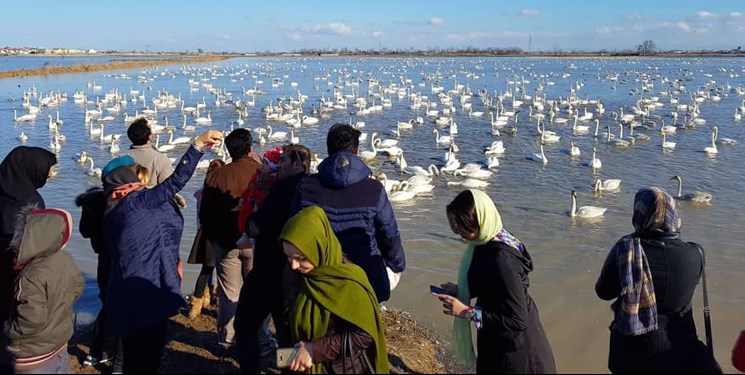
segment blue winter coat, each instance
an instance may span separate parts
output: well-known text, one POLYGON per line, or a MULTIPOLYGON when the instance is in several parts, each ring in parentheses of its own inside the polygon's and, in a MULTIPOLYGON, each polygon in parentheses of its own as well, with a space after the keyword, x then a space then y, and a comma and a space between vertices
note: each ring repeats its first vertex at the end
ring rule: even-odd
POLYGON ((194 172, 197 164, 203 154, 192 146, 181 159, 172 175, 154 188, 132 192, 107 213, 104 218, 105 249, 110 257, 111 267, 109 285, 106 301, 107 307, 107 327, 113 336, 126 336, 163 323, 185 305, 180 286, 181 282, 177 267, 184 220, 174 200, 174 195, 183 188, 194 172))
POLYGON ((311 205, 317 205, 323 208, 347 258, 364 269, 380 303, 390 298, 390 286, 385 266, 389 267, 395 272, 404 272, 406 261, 394 213, 383 186, 379 181, 369 178, 371 171, 363 161, 352 152, 340 152, 326 158, 318 167, 319 173, 305 177, 299 184, 293 208, 293 213, 311 205))

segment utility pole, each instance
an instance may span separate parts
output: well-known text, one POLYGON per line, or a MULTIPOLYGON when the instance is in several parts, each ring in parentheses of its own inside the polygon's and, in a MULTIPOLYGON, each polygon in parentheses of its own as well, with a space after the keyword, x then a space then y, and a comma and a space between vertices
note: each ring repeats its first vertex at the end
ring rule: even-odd
POLYGON ((533 53, 532 52, 532 34, 529 34, 529 54, 533 53))

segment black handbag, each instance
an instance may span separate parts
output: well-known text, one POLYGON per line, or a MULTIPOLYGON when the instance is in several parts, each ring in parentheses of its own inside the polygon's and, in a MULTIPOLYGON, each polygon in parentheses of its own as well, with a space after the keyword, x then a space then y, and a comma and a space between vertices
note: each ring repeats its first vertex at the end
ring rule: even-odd
MULTIPOLYGON (((358 357, 355 352, 351 337, 349 331, 344 331, 342 335, 342 364, 345 374, 347 367, 347 360, 349 360, 351 364, 352 374, 356 374, 355 366, 355 362, 358 357)), ((362 373, 374 374, 375 370, 365 350, 363 350, 359 356, 363 365, 367 369, 363 369, 362 373)))

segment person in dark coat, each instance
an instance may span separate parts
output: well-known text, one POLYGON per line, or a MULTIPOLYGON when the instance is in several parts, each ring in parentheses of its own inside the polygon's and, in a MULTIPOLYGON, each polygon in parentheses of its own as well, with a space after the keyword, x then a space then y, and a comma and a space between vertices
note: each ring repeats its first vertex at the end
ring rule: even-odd
POLYGON ((556 373, 556 367, 552 351, 543 329, 536 304, 528 293, 529 279, 527 274, 533 270, 533 262, 524 244, 511 233, 503 227, 499 213, 491 198, 481 190, 466 190, 457 195, 447 207, 448 220, 452 230, 467 241, 469 245, 462 259, 457 284, 448 283, 441 286, 447 293, 434 295, 442 302, 445 313, 454 316, 455 352, 459 359, 467 364, 476 363, 476 373, 510 373, 521 374, 556 373), (477 359, 475 354, 471 337, 471 322, 477 327, 477 359), (472 298, 476 298, 476 305, 470 306, 472 298))
POLYGON ((245 227, 247 237, 255 239, 254 258, 254 267, 242 287, 237 310, 235 323, 239 354, 239 361, 242 373, 258 373, 261 369, 261 348, 260 337, 257 333, 266 318, 271 315, 275 328, 279 347, 286 347, 290 345, 290 337, 285 300, 284 276, 287 266, 287 259, 282 250, 282 246, 278 239, 282 229, 290 217, 290 206, 300 181, 306 176, 310 166, 311 153, 307 147, 300 145, 286 145, 282 150, 278 166, 278 180, 257 210, 248 217, 245 227))
POLYGON ((179 162, 173 174, 163 182, 151 189, 145 189, 145 185, 136 174, 131 165, 123 164, 119 158, 111 161, 102 172, 102 179, 107 200, 107 211, 104 218, 105 250, 111 258, 111 269, 106 303, 108 315, 106 329, 113 335, 122 337, 124 356, 123 369, 125 373, 157 373, 165 343, 167 320, 186 304, 181 294, 179 249, 183 228, 183 217, 175 201, 175 196, 186 184, 193 174, 205 148, 210 147, 222 139, 222 132, 210 130, 197 137, 179 162))
POLYGON ((703 261, 697 245, 683 241, 680 234, 681 220, 674 198, 660 188, 653 187, 640 189, 635 197, 633 219, 634 233, 622 237, 610 251, 595 286, 598 297, 606 301, 615 300, 611 307, 615 315, 610 327, 610 350, 608 364, 611 373, 700 373, 708 368, 704 344, 698 340, 692 310, 692 298, 702 273, 703 261))
POLYGON ((369 178, 372 172, 362 159, 358 157, 360 132, 347 124, 335 124, 329 130, 327 141, 328 157, 323 160, 318 167, 319 173, 308 176, 301 181, 293 205, 292 214, 309 205, 317 205, 324 209, 335 233, 341 242, 347 258, 362 268, 366 273, 379 301, 384 302, 390 298, 391 288, 387 268, 398 276, 405 270, 406 262, 394 212, 383 185, 379 181, 369 178))
POLYGON ((67 345, 73 334, 73 306, 83 292, 85 282, 71 255, 63 251, 71 236, 73 223, 70 214, 64 210, 52 209, 34 209, 23 213, 18 221, 16 233, 10 245, 18 254, 17 263, 22 270, 15 282, 14 305, 9 319, 3 330, 9 339, 8 348, 15 358, 15 371, 19 374, 71 373, 67 349, 67 345))
POLYGON ((121 349, 117 338, 106 334, 105 326, 106 322, 106 294, 109 278, 109 258, 106 254, 103 233, 103 222, 106 205, 106 195, 101 187, 93 187, 77 197, 74 204, 82 209, 79 225, 79 231, 83 238, 89 239, 92 248, 98 258, 96 279, 99 290, 99 295, 102 305, 94 323, 93 334, 90 353, 82 363, 86 366, 93 366, 110 361, 116 357, 117 361, 114 366, 114 372, 121 372, 122 354, 116 351, 121 349))
MULTIPOLYGON (((8 318, 12 296, 13 284, 19 270, 15 269, 15 253, 7 250, 15 231, 16 218, 24 207, 31 206, 38 208, 45 208, 44 200, 37 190, 43 187, 53 172, 53 167, 57 162, 56 155, 44 149, 36 147, 18 146, 9 152, 0 165, 0 327, 8 318)), ((12 372, 10 357, 5 349, 6 337, 0 337, 0 373, 12 372)))

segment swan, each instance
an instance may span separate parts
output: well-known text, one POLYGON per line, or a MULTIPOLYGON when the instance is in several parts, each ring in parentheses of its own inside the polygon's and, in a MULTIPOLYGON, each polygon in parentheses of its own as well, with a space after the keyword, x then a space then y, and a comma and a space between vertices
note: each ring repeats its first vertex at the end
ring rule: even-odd
POLYGON ((88 155, 86 151, 81 151, 80 153, 76 155, 78 158, 76 160, 77 163, 83 164, 87 163, 88 155))
POLYGON ((55 130, 57 129, 57 125, 52 120, 52 115, 48 115, 48 126, 49 130, 55 130))
MULTIPOLYGON (((378 148, 383 149, 393 148, 393 147, 397 146, 399 141, 394 139, 380 139, 380 143, 376 145, 378 148)), ((378 133, 374 132, 373 131, 372 137, 373 141, 377 137, 378 133)))
MULTIPOLYGON (((575 113, 574 118, 573 129, 574 133, 585 134, 589 133, 589 125, 578 125, 578 115, 576 114, 575 113)), ((599 118, 594 121, 599 122, 599 118)))
POLYGON ((677 175, 670 178, 671 180, 675 179, 678 183, 678 189, 677 194, 674 198, 678 200, 684 201, 688 201, 698 203, 710 203, 713 198, 711 194, 706 192, 696 191, 683 195, 682 192, 682 178, 677 175))
POLYGON ((375 159, 377 155, 376 142, 379 143, 380 141, 379 139, 375 139, 375 140, 371 142, 372 151, 364 151, 359 153, 360 158, 365 162, 369 162, 375 159))
POLYGON ((114 139, 116 140, 113 140, 109 148, 109 151, 111 155, 116 154, 120 152, 120 147, 117 142, 118 140, 114 139))
POLYGON ((121 134, 114 134, 104 135, 104 124, 101 124, 101 132, 99 136, 99 139, 101 143, 112 143, 114 140, 118 140, 120 138, 121 134))
POLYGON ((718 127, 714 126, 712 129, 711 138, 711 146, 704 148, 703 152, 707 154, 717 154, 718 152, 715 141, 716 141, 718 134, 718 127))
POLYGON ((294 130, 292 127, 290 130, 290 143, 293 144, 299 144, 299 137, 295 136, 294 134, 294 130))
POLYGON ((487 168, 490 169, 496 168, 499 167, 500 164, 498 158, 495 156, 489 156, 487 160, 487 168))
POLYGON ((474 170, 466 170, 462 169, 456 170, 453 174, 454 176, 461 175, 471 179, 485 180, 492 176, 494 172, 487 170, 481 169, 481 167, 479 164, 479 168, 474 170))
POLYGON ((85 173, 86 175, 94 177, 100 177, 102 172, 101 168, 94 168, 94 162, 93 158, 89 157, 87 157, 87 161, 90 161, 90 165, 88 169, 85 173))
POLYGON ((302 119, 302 124, 305 125, 314 125, 318 124, 320 120, 318 118, 314 117, 307 116, 303 116, 302 119))
POLYGON ((457 135, 458 133, 458 126, 453 119, 450 124, 449 133, 452 135, 457 135))
POLYGON ((588 164, 589 167, 593 169, 599 169, 603 166, 601 160, 596 157, 597 149, 593 147, 593 152, 591 161, 588 164))
POLYGON ((569 215, 572 218, 598 218, 602 217, 607 210, 607 208, 598 207, 592 206, 582 206, 577 209, 577 205, 576 201, 577 195, 576 191, 572 190, 571 192, 572 198, 572 206, 569 215))
POLYGON ((642 141, 649 141, 651 137, 645 134, 638 134, 634 135, 634 126, 631 126, 630 129, 630 137, 642 141))
POLYGON ((469 110, 468 116, 471 117, 480 117, 485 113, 483 112, 479 111, 475 112, 474 113, 471 107, 469 110))
POLYGON ((397 202, 406 201, 412 199, 418 194, 414 191, 404 191, 398 190, 400 191, 396 191, 389 195, 389 201, 393 202, 397 202))
POLYGON ((200 117, 194 120, 196 124, 204 125, 211 124, 212 122, 211 115, 211 111, 208 111, 207 117, 200 117))
POLYGON ((14 121, 17 122, 22 122, 33 121, 36 119, 37 115, 35 114, 29 114, 18 117, 17 115, 17 111, 15 109, 14 112, 14 121))
POLYGON ((502 141, 493 141, 490 147, 485 151, 485 155, 499 155, 504 154, 506 150, 505 149, 502 141))
POLYGON ((580 156, 581 152, 579 148, 580 147, 575 146, 573 141, 571 141, 570 144, 570 155, 573 156, 580 156))
POLYGON ((436 144, 451 144, 451 136, 439 136, 439 132, 437 129, 433 129, 433 134, 435 134, 435 138, 436 144))
POLYGON ((434 189, 434 185, 427 183, 412 184, 408 181, 403 181, 396 186, 397 191, 413 192, 414 194, 429 193, 434 189))
POLYGON ((667 133, 666 131, 661 131, 661 134, 663 138, 662 143, 661 145, 663 149, 671 149, 669 150, 675 149, 676 145, 676 143, 674 142, 670 142, 666 141, 666 137, 667 133))
POLYGON ((381 173, 375 178, 383 185, 386 192, 389 193, 397 186, 402 182, 398 180, 392 180, 388 179, 386 174, 385 173, 381 173))
POLYGON ((456 160, 458 159, 454 157, 450 159, 449 159, 441 169, 440 167, 440 172, 444 173, 447 172, 454 172, 459 169, 461 164, 459 160, 456 160))
POLYGON ((615 190, 619 189, 622 180, 618 179, 608 179, 606 180, 596 179, 594 185, 594 191, 604 191, 615 190))
POLYGON ((451 181, 447 183, 447 186, 457 186, 467 188, 469 189, 474 188, 484 188, 490 185, 490 183, 485 181, 480 180, 471 178, 467 178, 466 180, 462 181, 451 181))
POLYGON ((397 122, 397 128, 399 131, 398 133, 400 134, 400 129, 408 130, 413 128, 413 124, 414 120, 410 120, 407 122, 400 122, 402 121, 397 122))
POLYGON ((269 131, 267 138, 272 141, 282 141, 286 139, 287 137, 287 132, 273 132, 272 126, 268 125, 266 127, 269 131))
POLYGON ((618 125, 621 127, 620 136, 616 138, 611 139, 612 135, 611 136, 610 126, 606 126, 607 130, 607 135, 606 142, 610 144, 614 145, 618 147, 626 147, 630 146, 630 142, 623 139, 622 140, 623 134, 623 126, 624 125, 620 124, 618 125))
POLYGON ((28 137, 22 130, 20 134, 17 138, 21 143, 25 143, 28 139, 28 137))
POLYGON ((61 113, 58 111, 56 111, 56 122, 55 120, 56 125, 60 126, 64 124, 64 121, 60 120, 59 114, 61 113))
POLYGON ((556 134, 545 130, 545 125, 541 122, 540 126, 542 131, 541 132, 541 139, 542 143, 555 143, 559 141, 560 140, 560 136, 556 135, 556 134))
POLYGON ((548 160, 544 152, 544 144, 542 141, 540 144, 540 153, 533 154, 531 158, 529 159, 531 160, 542 163, 542 165, 546 165, 548 162, 548 160))
POLYGON ((162 153, 165 153, 172 150, 177 146, 170 144, 159 145, 160 135, 158 135, 160 134, 156 135, 156 144, 155 146, 158 151, 162 153))
POLYGON ((175 139, 173 138, 173 134, 174 134, 173 130, 169 130, 170 136, 169 141, 166 143, 170 145, 184 144, 191 143, 191 137, 182 136, 175 139))
POLYGON ((196 126, 192 125, 187 125, 187 116, 185 115, 183 115, 183 121, 182 130, 185 132, 190 131, 194 131, 196 130, 196 126))
POLYGON ((61 145, 59 142, 59 138, 57 134, 55 134, 52 141, 49 142, 48 148, 53 151, 58 152, 60 151, 62 146, 61 145))

